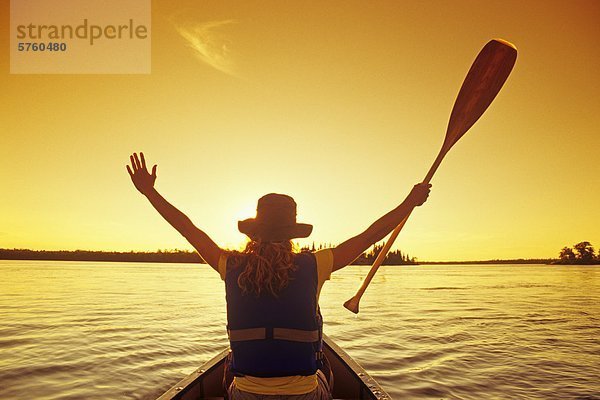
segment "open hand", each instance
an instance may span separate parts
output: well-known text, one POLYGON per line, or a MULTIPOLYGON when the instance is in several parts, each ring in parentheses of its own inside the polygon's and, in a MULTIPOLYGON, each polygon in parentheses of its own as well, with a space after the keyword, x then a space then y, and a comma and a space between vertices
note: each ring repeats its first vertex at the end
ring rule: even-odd
POLYGON ((142 194, 146 195, 153 189, 156 178, 156 171, 157 165, 154 165, 152 169, 152 175, 148 172, 145 161, 144 154, 140 151, 141 163, 136 152, 130 156, 131 166, 127 165, 127 170, 135 186, 142 194))
POLYGON ((431 184, 420 183, 415 185, 408 196, 407 200, 414 206, 419 206, 426 202, 430 192, 431 184))

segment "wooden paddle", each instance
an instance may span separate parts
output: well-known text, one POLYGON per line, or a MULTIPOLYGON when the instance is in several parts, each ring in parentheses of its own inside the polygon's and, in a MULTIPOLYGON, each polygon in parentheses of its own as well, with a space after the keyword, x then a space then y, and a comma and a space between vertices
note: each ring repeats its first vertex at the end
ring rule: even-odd
MULTIPOLYGON (((422 183, 429 183, 444 157, 450 149, 469 129, 481 116, 489 106, 498 93, 511 72, 517 57, 517 50, 514 45, 501 39, 493 39, 485 45, 476 58, 465 78, 454 105, 447 128, 445 139, 438 155, 422 183)), ((376 259, 371 269, 355 295, 344 303, 344 307, 355 313, 359 313, 359 303, 361 298, 405 223, 410 215, 410 212, 394 230, 376 259)))

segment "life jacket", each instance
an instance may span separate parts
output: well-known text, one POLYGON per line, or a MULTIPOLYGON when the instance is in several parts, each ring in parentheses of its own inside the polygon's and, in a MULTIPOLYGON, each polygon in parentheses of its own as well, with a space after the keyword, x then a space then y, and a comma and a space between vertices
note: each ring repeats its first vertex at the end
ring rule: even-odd
POLYGON ((316 373, 322 354, 322 320, 317 301, 318 278, 316 260, 313 253, 294 254, 295 271, 291 271, 288 285, 275 297, 269 293, 263 293, 259 296, 253 293, 243 294, 238 284, 238 278, 245 267, 244 261, 236 269, 231 266, 231 256, 228 260, 226 274, 227 327, 232 353, 231 371, 237 376, 275 377, 299 375, 309 376, 316 373))

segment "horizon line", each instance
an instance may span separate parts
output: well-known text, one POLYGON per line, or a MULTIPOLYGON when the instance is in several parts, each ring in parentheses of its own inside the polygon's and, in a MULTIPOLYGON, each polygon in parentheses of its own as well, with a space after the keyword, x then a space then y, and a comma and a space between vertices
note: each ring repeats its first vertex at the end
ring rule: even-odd
MULTIPOLYGON (((82 249, 70 250, 38 250, 26 248, 4 248, 0 247, 0 252, 5 251, 14 252, 18 251, 41 252, 51 252, 74 253, 80 252, 89 253, 120 253, 124 254, 137 253, 143 254, 172 253, 179 253, 196 254, 200 257, 196 250, 182 249, 175 248, 171 249, 143 250, 131 250, 127 251, 109 250, 86 250, 82 249)), ((491 259, 469 260, 456 260, 452 261, 448 260, 419 260, 417 257, 415 261, 419 264, 472 264, 491 263, 526 262, 531 263, 535 261, 542 262, 546 262, 559 260, 559 258, 525 258, 521 257, 519 258, 513 258, 505 259, 499 258, 491 259)), ((309 248, 312 246, 304 246, 303 248, 309 248)), ((87 260, 79 260, 82 261, 89 261, 87 260)))

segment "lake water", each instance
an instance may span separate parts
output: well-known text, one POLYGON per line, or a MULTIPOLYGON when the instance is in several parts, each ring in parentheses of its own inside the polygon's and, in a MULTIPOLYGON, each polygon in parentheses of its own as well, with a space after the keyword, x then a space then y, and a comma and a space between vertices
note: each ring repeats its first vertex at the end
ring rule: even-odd
MULTIPOLYGON (((320 299, 327 334, 359 362, 396 399, 600 399, 600 266, 487 265, 438 265, 434 266, 382 267, 365 295, 358 317, 344 309, 341 304, 353 293, 370 267, 352 266, 338 272, 325 285, 320 299)), ((153 399, 226 346, 224 286, 215 272, 205 265, 0 260, 0 399, 153 399)))

